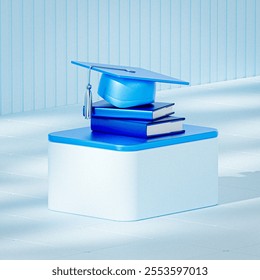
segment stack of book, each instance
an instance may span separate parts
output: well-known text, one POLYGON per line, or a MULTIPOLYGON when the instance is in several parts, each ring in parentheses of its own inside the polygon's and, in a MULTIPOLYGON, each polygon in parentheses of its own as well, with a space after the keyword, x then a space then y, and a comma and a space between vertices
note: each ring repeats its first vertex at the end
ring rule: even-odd
POLYGON ((117 108, 103 100, 93 103, 91 123, 91 130, 99 132, 108 133, 135 137, 146 138, 167 135, 180 133, 184 133, 183 124, 185 118, 174 116, 174 103, 156 102, 140 106, 128 108, 117 108))

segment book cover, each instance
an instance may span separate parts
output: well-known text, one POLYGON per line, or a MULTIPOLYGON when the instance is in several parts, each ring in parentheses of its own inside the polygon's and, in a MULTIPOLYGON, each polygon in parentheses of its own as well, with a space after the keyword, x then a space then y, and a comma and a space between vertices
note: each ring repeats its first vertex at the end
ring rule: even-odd
POLYGON ((132 107, 123 109, 115 107, 106 101, 103 100, 93 103, 92 112, 92 116, 99 117, 120 118, 141 119, 150 120, 154 120, 174 113, 173 111, 174 107, 174 103, 158 102, 153 103, 140 106, 132 107))
POLYGON ((91 130, 96 131, 107 133, 123 135, 135 137, 145 138, 165 135, 170 134, 180 133, 184 132, 183 127, 183 121, 186 119, 182 117, 170 116, 158 119, 154 121, 144 120, 123 119, 117 118, 111 118, 97 117, 93 116, 91 120, 91 130))

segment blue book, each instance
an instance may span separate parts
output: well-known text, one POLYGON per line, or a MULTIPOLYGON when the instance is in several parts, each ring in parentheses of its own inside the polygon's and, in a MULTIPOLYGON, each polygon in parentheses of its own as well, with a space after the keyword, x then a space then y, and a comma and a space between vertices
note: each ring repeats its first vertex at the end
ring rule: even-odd
POLYGON ((102 117, 117 118, 143 119, 148 120, 154 120, 168 115, 173 114, 174 103, 156 102, 149 104, 134 107, 126 108, 118 108, 103 100, 93 103, 92 112, 92 116, 102 117))
POLYGON ((184 132, 183 127, 183 121, 186 119, 182 117, 169 116, 155 120, 156 121, 142 120, 124 119, 116 118, 112 118, 98 117, 92 116, 91 121, 91 130, 106 133, 116 134, 129 136, 136 137, 145 138, 165 135, 172 134, 180 133, 184 132))

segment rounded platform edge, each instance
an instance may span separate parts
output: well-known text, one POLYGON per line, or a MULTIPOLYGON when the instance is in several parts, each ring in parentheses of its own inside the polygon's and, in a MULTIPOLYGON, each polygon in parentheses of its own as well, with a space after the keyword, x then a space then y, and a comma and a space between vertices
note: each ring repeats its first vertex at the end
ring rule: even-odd
POLYGON ((219 135, 217 129, 206 127, 197 126, 184 124, 185 133, 180 134, 157 137, 145 139, 146 138, 139 138, 123 136, 112 134, 96 132, 92 132, 90 128, 86 127, 50 133, 48 136, 48 140, 55 143, 75 145, 96 148, 118 151, 123 152, 130 152, 173 145, 215 138, 219 135))

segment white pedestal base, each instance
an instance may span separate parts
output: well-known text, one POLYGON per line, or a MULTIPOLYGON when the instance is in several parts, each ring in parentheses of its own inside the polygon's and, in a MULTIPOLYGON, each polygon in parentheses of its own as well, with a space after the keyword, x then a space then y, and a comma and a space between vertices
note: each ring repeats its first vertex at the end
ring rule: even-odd
POLYGON ((117 151, 59 143, 49 142, 49 209, 83 215, 122 221, 128 221, 137 220, 184 211, 215 205, 218 201, 218 162, 217 137, 203 140, 131 152, 117 151))

